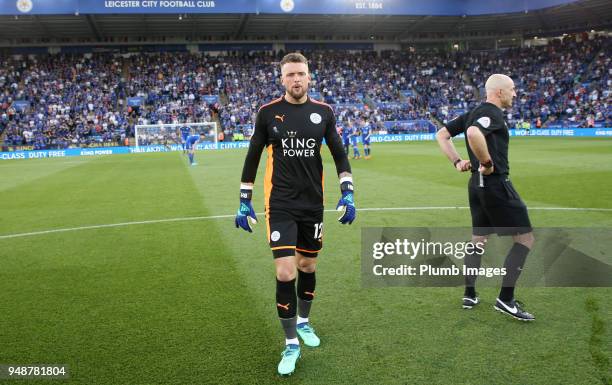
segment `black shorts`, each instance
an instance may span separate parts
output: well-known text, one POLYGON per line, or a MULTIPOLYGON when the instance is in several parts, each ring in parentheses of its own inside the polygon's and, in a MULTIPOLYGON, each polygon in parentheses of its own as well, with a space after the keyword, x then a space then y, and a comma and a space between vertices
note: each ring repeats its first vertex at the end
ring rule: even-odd
POLYGON ((484 187, 480 187, 480 174, 472 173, 468 187, 470 208, 472 219, 473 235, 488 235, 494 233, 500 235, 515 235, 529 233, 532 229, 526 206, 506 175, 499 175, 483 176, 483 183, 484 187))
POLYGON ((323 207, 319 209, 310 210, 275 208, 266 208, 267 236, 274 258, 293 256, 297 251, 307 257, 317 257, 318 253, 322 247, 323 213, 323 207))

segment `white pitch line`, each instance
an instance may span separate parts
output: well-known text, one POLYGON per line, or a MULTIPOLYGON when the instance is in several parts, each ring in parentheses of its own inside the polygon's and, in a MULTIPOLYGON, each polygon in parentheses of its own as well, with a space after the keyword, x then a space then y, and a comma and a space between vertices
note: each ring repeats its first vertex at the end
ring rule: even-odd
MULTIPOLYGON (((194 221, 200 220, 219 219, 234 218, 235 215, 217 215, 213 216, 183 217, 140 221, 126 222, 120 223, 96 225, 84 226, 68 228, 53 229, 33 232, 0 235, 0 239, 7 239, 48 234, 85 230, 118 227, 136 225, 164 223, 171 222, 194 221)), ((376 208, 358 208, 358 212, 369 211, 416 211, 439 210, 459 210, 470 209, 466 206, 422 206, 420 207, 398 207, 376 208)), ((529 207, 529 210, 560 211, 576 211, 599 212, 612 212, 612 208, 584 208, 562 207, 529 207)), ((329 209, 324 212, 334 212, 337 210, 329 209)), ((255 213, 261 217, 265 213, 255 213)))
POLYGON ((56 233, 93 229, 108 228, 144 224, 152 224, 168 222, 193 221, 196 220, 217 219, 226 218, 233 218, 235 215, 218 215, 216 216, 184 217, 163 219, 119 223, 98 225, 84 226, 69 228, 54 229, 34 232, 12 234, 6 235, 1 235, 0 239, 4 239, 22 237, 56 233))
MULTIPOLYGON (((469 206, 431 206, 429 207, 426 206, 422 207, 416 207, 392 208, 394 207, 386 208, 358 208, 357 211, 384 211, 405 210, 409 210, 413 211, 420 210, 436 210, 459 209, 469 209, 469 206)), ((528 207, 528 210, 538 210, 561 211, 591 211, 612 212, 612 208, 584 208, 562 207, 528 207)), ((327 211, 335 211, 333 210, 324 210, 327 211)))

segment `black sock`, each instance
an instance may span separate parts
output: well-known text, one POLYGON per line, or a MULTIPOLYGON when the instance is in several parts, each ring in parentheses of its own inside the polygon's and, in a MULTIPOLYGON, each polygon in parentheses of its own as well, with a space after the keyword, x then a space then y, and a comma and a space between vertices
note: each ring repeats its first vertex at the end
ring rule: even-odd
POLYGON ((276 297, 278 317, 279 317, 287 339, 297 338, 296 327, 296 301, 297 303, 295 285, 295 279, 287 282, 282 282, 277 279, 276 297))
POLYGON ((505 302, 511 301, 514 297, 514 291, 515 285, 520 275, 527 256, 530 250, 529 248, 519 243, 514 243, 507 256, 504 263, 504 267, 506 270, 506 274, 503 279, 502 283, 502 287, 499 295, 499 299, 505 302))
POLYGON ((316 279, 315 272, 310 273, 304 272, 298 269, 297 297, 298 297, 297 304, 298 302, 298 315, 303 318, 308 318, 310 310, 315 294, 316 279))
POLYGON ((280 321, 286 337, 286 339, 292 339, 297 338, 296 322, 297 320, 295 316, 294 317, 286 319, 281 318, 280 321))
MULTIPOLYGON (((464 296, 472 298, 476 298, 475 285, 477 275, 465 275, 465 287, 464 296)), ((464 261, 464 265, 468 268, 480 268, 481 264, 482 255, 478 254, 471 252, 466 254, 464 261)))

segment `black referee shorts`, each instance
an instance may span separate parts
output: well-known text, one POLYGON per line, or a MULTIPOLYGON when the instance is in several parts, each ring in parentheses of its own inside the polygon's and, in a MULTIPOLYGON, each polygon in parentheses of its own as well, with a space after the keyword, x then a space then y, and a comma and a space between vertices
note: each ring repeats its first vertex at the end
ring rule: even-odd
POLYGON ((297 251, 307 257, 315 258, 322 247, 323 213, 323 206, 319 209, 311 210, 279 208, 266 208, 267 235, 270 247, 273 253, 274 258, 293 256, 297 251))
POLYGON ((480 187, 480 174, 476 172, 471 175, 468 187, 470 209, 472 218, 473 235, 488 235, 494 233, 501 235, 515 235, 529 233, 532 229, 526 206, 513 186, 507 175, 491 175, 482 177, 484 187, 480 187))

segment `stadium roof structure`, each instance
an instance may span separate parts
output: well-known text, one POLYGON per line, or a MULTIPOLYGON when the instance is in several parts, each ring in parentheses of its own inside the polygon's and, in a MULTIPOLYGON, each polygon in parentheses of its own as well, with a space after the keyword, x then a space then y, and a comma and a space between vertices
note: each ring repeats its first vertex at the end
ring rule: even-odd
POLYGON ((140 14, 100 14, 36 15, 29 14, 0 16, 0 44, 6 46, 21 45, 26 43, 57 44, 80 42, 86 43, 126 41, 137 38, 148 39, 175 38, 193 42, 264 41, 359 41, 400 42, 448 40, 467 40, 491 37, 518 36, 526 37, 551 35, 560 33, 609 28, 612 24, 612 0, 579 0, 541 9, 510 13, 478 15, 457 15, 451 16, 431 15, 326 14, 202 13, 160 14, 156 13, 140 14))

